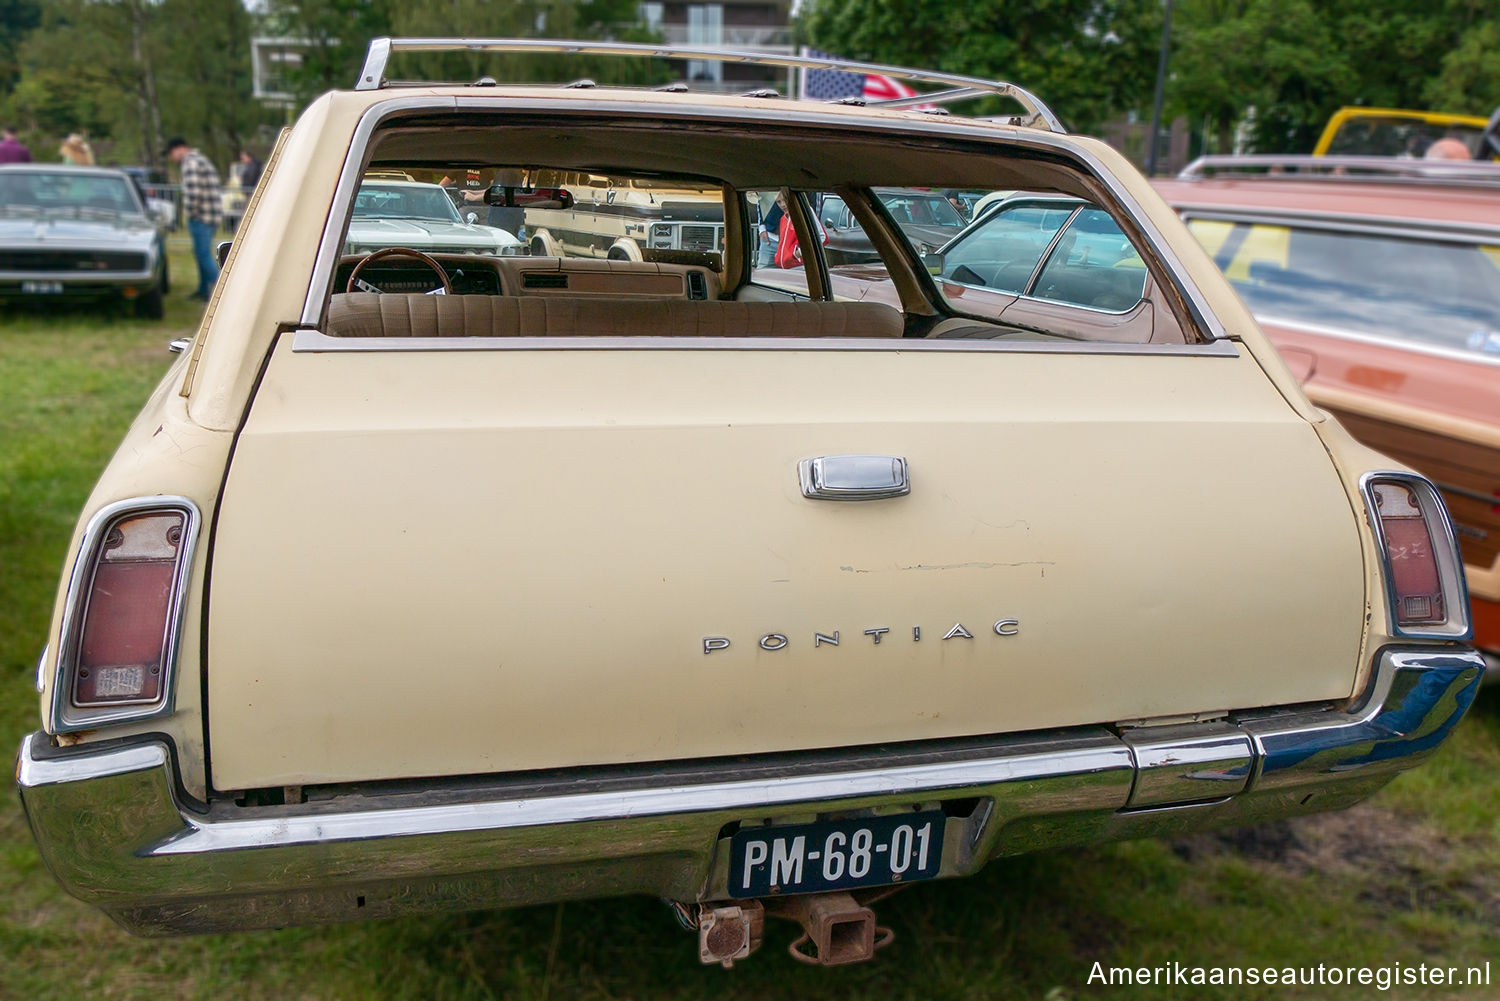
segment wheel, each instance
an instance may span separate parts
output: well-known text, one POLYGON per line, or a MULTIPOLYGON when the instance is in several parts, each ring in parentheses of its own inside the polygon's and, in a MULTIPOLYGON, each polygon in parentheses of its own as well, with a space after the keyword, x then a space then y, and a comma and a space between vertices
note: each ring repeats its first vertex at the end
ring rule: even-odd
POLYGON ((140 296, 134 302, 135 312, 137 316, 144 319, 159 320, 164 317, 164 297, 162 288, 159 286, 140 296))
POLYGON ((607 260, 626 261, 643 261, 644 257, 639 245, 633 240, 627 239, 619 239, 609 249, 607 253, 607 260))

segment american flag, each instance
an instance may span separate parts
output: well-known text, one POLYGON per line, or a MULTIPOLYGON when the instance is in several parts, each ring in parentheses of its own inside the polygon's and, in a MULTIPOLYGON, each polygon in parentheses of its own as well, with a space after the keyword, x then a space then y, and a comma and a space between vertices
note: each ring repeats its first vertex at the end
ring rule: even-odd
MULTIPOLYGON (((801 99, 827 101, 860 96, 868 101, 877 101, 916 96, 917 91, 888 76, 826 69, 803 68, 801 72, 801 99)), ((826 52, 803 46, 800 55, 810 58, 830 59, 837 58, 826 52)))

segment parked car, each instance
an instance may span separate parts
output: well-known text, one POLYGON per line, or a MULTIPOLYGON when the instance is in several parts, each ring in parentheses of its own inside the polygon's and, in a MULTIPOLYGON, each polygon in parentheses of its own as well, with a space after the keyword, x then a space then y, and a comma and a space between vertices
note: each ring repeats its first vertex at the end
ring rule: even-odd
MULTIPOLYGON (((144 934, 219 931, 626 894, 662 897, 696 938, 699 960, 728 966, 754 951, 767 916, 801 923, 803 958, 829 965, 870 958, 881 942, 871 897, 922 880, 967 876, 1001 856, 1344 808, 1435 751, 1463 716, 1479 683, 1458 551, 1440 496, 1427 480, 1361 445, 1305 398, 1224 278, 1146 181, 1102 141, 1067 134, 1045 104, 1013 85, 924 72, 922 82, 1019 100, 1032 126, 844 104, 598 87, 386 85, 386 58, 409 49, 518 53, 559 44, 582 53, 744 61, 744 54, 615 44, 377 39, 355 89, 314 100, 269 160, 201 330, 132 426, 81 513, 39 672, 41 726, 22 743, 16 776, 44 862, 67 889, 144 934), (587 169, 644 193, 676 185, 719 190, 724 248, 673 261, 344 250, 366 169, 451 172, 500 155, 518 183, 487 188, 487 204, 548 212, 571 200, 548 183, 587 169), (1047 283, 1095 278, 1093 255, 1059 251, 1071 223, 1097 247, 1129 245, 1152 324, 1093 324, 1099 305, 1056 297, 1012 323, 933 280, 879 192, 941 185, 1022 187, 1072 201, 1050 242, 1030 244, 1047 283), (838 193, 871 240, 900 304, 836 300, 813 205, 838 193), (782 193, 806 260, 801 292, 760 279, 749 205, 782 193)), ((772 62, 853 73, 905 71, 779 55, 772 62)), ((1053 287, 1028 278, 1016 301, 1053 287)))
POLYGON ((169 280, 162 223, 152 218, 136 184, 122 171, 104 168, 22 164, 0 166, 0 301, 54 301, 59 300, 128 301, 139 316, 160 319, 169 280))
POLYGON ((1487 118, 1461 114, 1402 109, 1347 106, 1340 109, 1332 115, 1313 150, 1314 156, 1374 156, 1423 157, 1432 144, 1444 138, 1454 138, 1462 142, 1473 159, 1488 159, 1495 154, 1484 139, 1487 118))
POLYGON ((1477 645, 1500 655, 1500 166, 1485 164, 1378 170, 1367 160, 1324 158, 1319 161, 1216 158, 1192 164, 1178 180, 1156 183, 1246 302, 1314 403, 1336 416, 1357 439, 1422 471, 1439 486, 1454 520, 1464 555, 1477 645))
MULTIPOLYGON (((1133 242, 1109 213, 1090 201, 1069 195, 1011 193, 936 251, 920 256, 945 299, 968 314, 1013 325, 1093 340, 1175 341, 1183 335, 1169 311, 1157 308, 1163 295, 1133 242)), ((900 308, 901 291, 881 264, 830 266, 829 281, 834 297, 854 301, 881 302, 900 308)), ((804 293, 807 289, 806 274, 800 270, 761 273, 760 280, 804 293)))
MULTIPOLYGON (((925 256, 953 239, 969 221, 939 191, 918 191, 898 189, 880 189, 877 196, 920 256, 925 256)), ((830 265, 860 264, 880 261, 880 256, 847 204, 838 195, 829 195, 822 203, 819 215, 827 234, 825 256, 830 265)))
POLYGON ((725 233, 722 192, 699 183, 677 178, 669 182, 647 177, 609 176, 593 171, 553 171, 543 180, 546 186, 568 191, 567 205, 530 208, 526 213, 529 250, 535 256, 596 258, 616 261, 683 260, 682 254, 723 254, 725 233))
POLYGON ((402 247, 432 253, 449 252, 496 255, 525 253, 524 246, 514 233, 478 223, 479 213, 472 211, 462 216, 445 189, 437 184, 382 179, 363 181, 356 196, 344 246, 347 254, 367 254, 390 247, 402 247))

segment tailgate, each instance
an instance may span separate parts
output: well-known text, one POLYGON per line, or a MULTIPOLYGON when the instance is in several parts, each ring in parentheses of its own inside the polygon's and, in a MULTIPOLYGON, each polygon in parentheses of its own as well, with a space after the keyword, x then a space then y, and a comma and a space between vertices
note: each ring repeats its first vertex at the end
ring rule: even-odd
POLYGON ((1358 528, 1342 485, 1313 430, 1290 410, 1249 356, 899 351, 701 350, 295 351, 281 338, 234 451, 212 551, 207 687, 213 782, 225 789, 676 759, 1001 732, 1346 697, 1353 684, 1366 604, 1358 528), (804 498, 797 469, 803 458, 862 453, 905 457, 911 474, 909 496, 853 503, 804 498))

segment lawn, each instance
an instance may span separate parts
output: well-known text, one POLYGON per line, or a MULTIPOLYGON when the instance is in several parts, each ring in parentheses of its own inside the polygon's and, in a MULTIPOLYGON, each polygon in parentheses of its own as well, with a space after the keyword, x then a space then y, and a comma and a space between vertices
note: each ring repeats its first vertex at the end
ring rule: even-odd
MULTIPOLYGON (((1176 961, 1191 966, 1484 966, 1500 980, 1500 692, 1485 692, 1451 743, 1432 763, 1401 778, 1369 803, 1342 814, 1167 841, 1145 841, 994 863, 976 880, 917 886, 880 904, 879 915, 897 934, 896 942, 869 965, 838 970, 806 969, 784 955, 793 928, 772 923, 764 951, 729 972, 697 966, 694 940, 652 899, 631 899, 238 935, 166 940, 136 939, 58 889, 39 862, 14 793, 0 798, 0 1000, 97 998, 506 999, 755 997, 760 998, 922 998, 1365 997, 1370 987, 1108 987, 1088 983, 1092 967, 1156 966, 1176 961)), ((200 311, 183 297, 193 268, 179 240, 172 266, 178 282, 161 323, 80 311, 0 315, 0 704, 0 744, 12 749, 37 722, 34 674, 69 533, 89 488, 136 409, 168 365, 167 340, 191 334, 200 311)), ((1398 987, 1390 997, 1500 997, 1500 987, 1398 987)))

